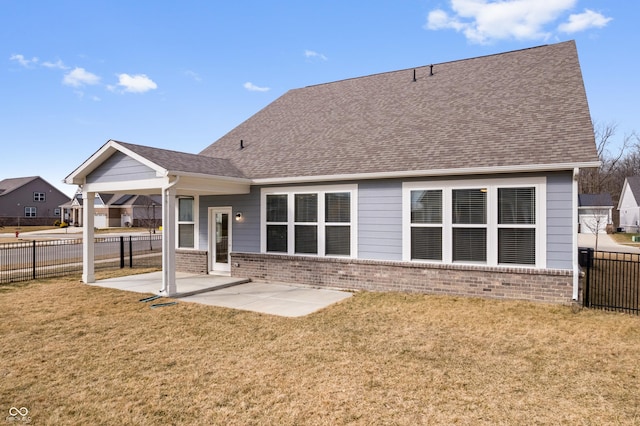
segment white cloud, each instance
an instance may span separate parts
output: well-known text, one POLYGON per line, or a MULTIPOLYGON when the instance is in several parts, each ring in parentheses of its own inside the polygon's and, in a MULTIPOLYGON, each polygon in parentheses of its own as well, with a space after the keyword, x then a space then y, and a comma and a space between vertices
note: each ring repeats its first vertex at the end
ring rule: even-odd
POLYGON ((32 59, 25 58, 25 56, 21 54, 12 54, 9 59, 18 63, 22 66, 26 68, 30 68, 31 67, 37 63, 39 59, 36 57, 30 58, 32 59))
POLYGON ((190 70, 188 70, 184 72, 185 75, 191 78, 195 81, 197 82, 201 82, 202 80, 200 76, 195 72, 190 70))
POLYGON ((265 92, 270 90, 270 88, 268 87, 261 87, 257 86, 250 82, 245 82, 247 83, 244 83, 243 87, 248 90, 251 91, 265 92))
POLYGON ((66 66, 65 66, 63 62, 60 60, 55 61, 57 62, 53 62, 47 61, 42 63, 42 66, 47 68, 56 69, 66 70, 70 68, 66 66))
POLYGON ((580 14, 570 14, 568 22, 561 24, 557 30, 567 33, 573 33, 583 31, 593 27, 602 28, 608 24, 613 18, 607 17, 601 14, 585 8, 585 12, 580 14))
MULTIPOLYGON (((525 40, 548 39, 552 33, 545 27, 554 22, 573 8, 578 0, 557 0, 551 1, 529 0, 450 0, 452 14, 440 9, 432 10, 428 15, 425 28, 432 30, 451 29, 463 33, 470 42, 483 44, 498 40, 509 39, 525 40)), ((568 23, 561 25, 559 29, 566 32, 573 32, 604 25, 611 19, 590 11, 578 15, 571 15, 568 23)))
MULTIPOLYGON (((157 84, 147 76, 143 74, 133 75, 129 75, 125 73, 118 75, 119 81, 116 85, 124 87, 123 91, 133 93, 143 93, 152 90, 157 89, 157 84)), ((114 86, 110 86, 107 88, 112 89, 114 86)))
POLYGON ((311 50, 305 50, 304 52, 304 56, 307 58, 313 59, 314 58, 319 59, 325 61, 329 60, 328 59, 325 55, 311 50))
POLYGON ((86 85, 94 85, 100 83, 100 77, 92 73, 85 70, 84 68, 76 67, 71 71, 63 76, 63 84, 74 87, 80 87, 86 85))

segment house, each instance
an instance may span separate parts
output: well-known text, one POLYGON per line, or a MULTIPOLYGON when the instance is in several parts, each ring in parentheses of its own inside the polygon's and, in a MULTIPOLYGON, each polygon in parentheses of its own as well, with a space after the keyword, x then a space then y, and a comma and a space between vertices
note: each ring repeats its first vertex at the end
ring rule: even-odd
MULTIPOLYGON (((160 219, 162 212, 160 195, 134 195, 128 194, 118 195, 107 193, 96 193, 94 200, 94 228, 123 227, 136 227, 157 228, 161 223, 160 219)), ((82 215, 83 205, 82 192, 75 194, 73 198, 62 205, 66 221, 74 226, 82 226, 82 215)))
POLYGON ((0 226, 53 225, 55 221, 60 220, 61 216, 60 204, 67 200, 68 196, 39 176, 29 176, 31 177, 9 178, 0 181, 0 226))
MULTIPOLYGON (((290 90, 196 155, 109 140, 65 179, 68 184, 82 185, 82 198, 91 199, 96 192, 163 194, 164 249, 162 294, 176 294, 175 270, 187 270, 265 280, 354 289, 389 290, 564 302, 578 298, 579 280, 577 235, 578 179, 580 169, 600 166, 575 42, 571 41, 510 52, 383 73, 290 90)), ((94 282, 92 244, 84 246, 83 282, 94 282)), ((93 239, 93 226, 84 226, 85 242, 93 239)), ((93 218, 92 207, 83 211, 85 224, 93 218)))
POLYGON ((620 216, 620 226, 625 232, 636 233, 640 233, 640 176, 633 176, 625 178, 618 205, 618 208, 620 216))
POLYGON ((611 195, 606 192, 601 194, 579 194, 578 199, 578 210, 579 232, 588 234, 613 232, 613 223, 612 219, 613 201, 611 195))

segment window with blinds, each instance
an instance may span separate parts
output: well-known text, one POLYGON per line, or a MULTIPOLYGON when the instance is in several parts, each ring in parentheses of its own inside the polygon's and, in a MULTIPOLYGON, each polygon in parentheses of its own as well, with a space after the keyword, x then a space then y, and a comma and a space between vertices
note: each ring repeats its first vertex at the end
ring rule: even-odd
POLYGON ((295 188, 279 188, 280 193, 274 194, 266 193, 264 198, 266 210, 265 219, 266 232, 265 233, 266 243, 264 247, 267 252, 278 252, 292 254, 331 256, 352 256, 354 210, 352 206, 352 189, 341 191, 324 190, 319 187, 308 187, 298 193, 295 188))
POLYGON ((455 262, 486 262, 487 258, 487 188, 477 188, 475 189, 453 189, 452 194, 452 260, 455 262))
POLYGON ((535 264, 536 242, 535 226, 536 222, 536 209, 535 188, 531 187, 526 188, 498 188, 498 263, 505 264, 521 264, 526 265, 535 264))
POLYGON ((266 200, 266 250, 269 252, 281 252, 286 253, 288 250, 288 194, 278 194, 276 195, 267 195, 266 200))
POLYGON ((403 197, 406 214, 403 225, 403 260, 430 261, 449 263, 479 263, 489 265, 544 265, 544 254, 540 252, 545 247, 543 234, 544 218, 537 217, 545 205, 535 198, 545 196, 545 178, 521 179, 509 179, 427 182, 408 182, 403 185, 403 197))
POLYGON ((442 260, 442 219, 443 215, 442 194, 442 190, 425 190, 423 191, 411 191, 411 258, 421 260, 442 260))
POLYGON ((325 255, 336 255, 349 256, 351 245, 351 194, 348 192, 341 192, 337 193, 325 193, 325 255))

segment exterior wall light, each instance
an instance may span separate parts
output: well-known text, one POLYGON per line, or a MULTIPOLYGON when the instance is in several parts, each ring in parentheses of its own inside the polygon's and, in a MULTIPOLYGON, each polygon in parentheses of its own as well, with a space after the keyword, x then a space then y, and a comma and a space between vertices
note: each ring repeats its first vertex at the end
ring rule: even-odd
POLYGON ((238 222, 244 221, 243 220, 243 213, 241 212, 237 212, 235 216, 235 220, 238 222))

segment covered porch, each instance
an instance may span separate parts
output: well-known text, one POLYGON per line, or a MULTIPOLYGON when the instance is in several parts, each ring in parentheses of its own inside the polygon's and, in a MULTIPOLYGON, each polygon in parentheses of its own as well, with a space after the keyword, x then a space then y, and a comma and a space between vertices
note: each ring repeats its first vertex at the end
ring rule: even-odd
MULTIPOLYGON (((176 249, 180 246, 195 249, 194 236, 197 232, 194 216, 198 213, 193 207, 189 211, 189 200, 196 200, 203 195, 218 195, 247 194, 250 190, 250 182, 227 160, 136 145, 110 140, 66 178, 65 183, 80 186, 83 202, 82 218, 83 228, 83 265, 82 282, 95 284, 95 250, 94 246, 95 212, 94 200, 97 193, 152 195, 160 194, 162 198, 162 285, 157 293, 166 296, 174 296, 186 291, 179 288, 176 276, 176 249)), ((224 220, 230 220, 231 212, 223 212, 228 216, 224 220)), ((227 256, 231 252, 230 241, 227 256)))

